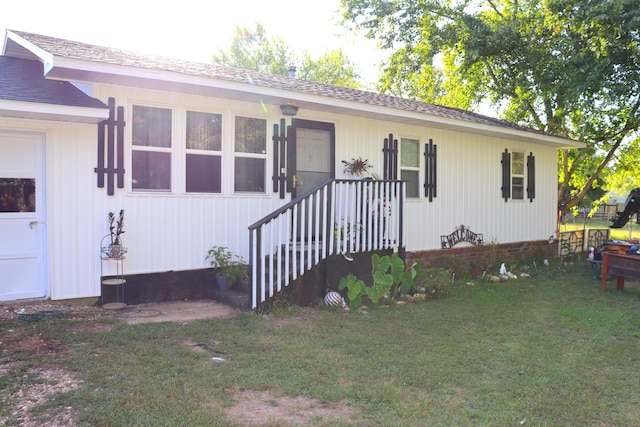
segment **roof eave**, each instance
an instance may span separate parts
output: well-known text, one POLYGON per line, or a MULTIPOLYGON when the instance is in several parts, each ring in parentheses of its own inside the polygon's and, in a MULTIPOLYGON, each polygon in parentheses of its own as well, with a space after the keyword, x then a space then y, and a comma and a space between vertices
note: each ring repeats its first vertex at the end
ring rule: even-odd
POLYGON ((44 65, 44 74, 46 75, 50 71, 53 66, 54 60, 54 55, 48 52, 34 44, 28 41, 9 30, 7 30, 5 36, 2 54, 3 55, 26 59, 39 59, 44 65))
MULTIPOLYGON (((471 132, 488 136, 520 141, 524 142, 556 147, 557 148, 585 148, 586 144, 582 142, 547 134, 521 130, 512 128, 504 128, 485 124, 446 118, 425 113, 409 113, 402 116, 410 120, 413 118, 417 121, 428 124, 433 127, 454 130, 469 133, 471 132)), ((391 109, 391 114, 399 111, 391 109)))
POLYGON ((5 100, 0 100, 0 117, 56 121, 94 124, 106 119, 109 117, 109 110, 107 109, 47 104, 30 102, 5 100))
POLYGON ((55 57, 51 60, 54 65, 46 77, 64 80, 94 82, 146 88, 158 90, 185 93, 277 105, 287 102, 294 102, 302 109, 306 109, 411 124, 458 131, 479 133, 488 136, 508 139, 562 148, 585 148, 586 144, 566 138, 540 133, 444 117, 421 112, 414 112, 390 107, 311 94, 288 89, 276 89, 256 85, 249 81, 244 83, 205 76, 196 76, 178 72, 85 61, 71 58, 55 57))

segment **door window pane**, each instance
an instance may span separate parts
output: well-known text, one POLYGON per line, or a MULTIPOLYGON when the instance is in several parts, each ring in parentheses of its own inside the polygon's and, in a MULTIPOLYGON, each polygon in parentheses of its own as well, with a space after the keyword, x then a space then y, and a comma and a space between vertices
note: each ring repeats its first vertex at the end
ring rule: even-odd
POLYGON ((35 193, 35 179, 29 178, 0 178, 0 212, 36 212, 35 193))

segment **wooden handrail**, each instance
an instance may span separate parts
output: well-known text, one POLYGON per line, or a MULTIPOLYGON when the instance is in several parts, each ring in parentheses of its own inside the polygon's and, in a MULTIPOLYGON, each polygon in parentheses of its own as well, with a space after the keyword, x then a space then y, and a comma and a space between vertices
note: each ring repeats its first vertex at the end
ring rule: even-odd
POLYGON ((400 255, 404 257, 404 204, 406 189, 406 181, 330 179, 282 206, 249 226, 249 260, 252 289, 252 308, 265 301, 329 255, 362 252, 381 249, 397 249, 400 255))

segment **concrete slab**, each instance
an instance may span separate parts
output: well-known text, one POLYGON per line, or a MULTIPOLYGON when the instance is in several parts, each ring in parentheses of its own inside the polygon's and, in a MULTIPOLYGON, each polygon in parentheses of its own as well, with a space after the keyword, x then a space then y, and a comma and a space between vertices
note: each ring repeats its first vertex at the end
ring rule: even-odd
POLYGON ((168 302, 134 305, 130 305, 118 310, 111 310, 113 316, 129 324, 172 321, 183 323, 201 319, 226 318, 236 315, 239 311, 220 303, 213 301, 173 301, 168 302))

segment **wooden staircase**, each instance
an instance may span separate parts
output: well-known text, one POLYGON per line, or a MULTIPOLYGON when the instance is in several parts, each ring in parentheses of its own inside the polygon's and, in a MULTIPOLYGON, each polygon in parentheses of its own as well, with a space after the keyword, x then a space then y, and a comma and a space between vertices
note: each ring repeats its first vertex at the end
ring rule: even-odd
POLYGON ((404 216, 405 182, 382 180, 329 180, 318 187, 284 205, 269 215, 250 226, 250 252, 249 259, 251 283, 251 308, 255 308, 276 295, 298 278, 304 275, 330 255, 392 249, 404 257, 404 216))

